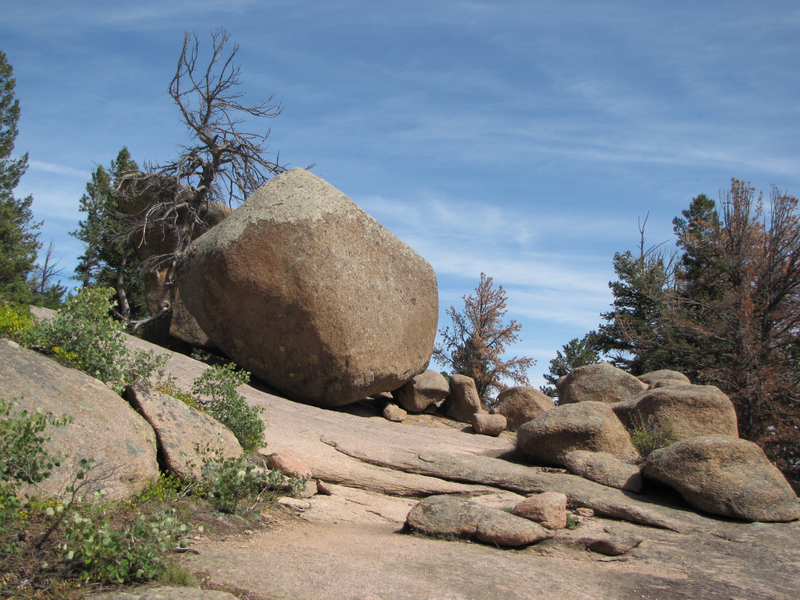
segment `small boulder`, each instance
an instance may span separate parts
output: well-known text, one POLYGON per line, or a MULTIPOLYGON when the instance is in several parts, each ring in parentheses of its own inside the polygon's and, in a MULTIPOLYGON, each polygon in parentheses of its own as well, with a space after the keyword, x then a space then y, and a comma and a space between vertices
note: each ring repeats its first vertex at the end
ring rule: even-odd
POLYGON ((450 388, 450 394, 445 401, 442 407, 446 415, 458 421, 467 423, 471 423, 472 417, 475 413, 486 412, 479 397, 475 383, 473 379, 467 376, 455 374, 450 376, 449 386, 450 388))
POLYGON ((508 421, 508 430, 517 430, 523 424, 537 417, 545 411, 553 409, 555 405, 552 398, 535 388, 526 386, 516 386, 503 391, 498 396, 494 412, 504 415, 508 421))
POLYGON ((498 436, 506 429, 507 425, 506 417, 501 414, 490 414, 481 412, 473 415, 471 420, 474 431, 478 434, 493 436, 498 436))
POLYGON ((795 493, 777 468, 770 463, 761 448, 749 441, 727 436, 701 436, 680 441, 668 447, 657 450, 650 454, 643 469, 644 476, 675 488, 691 506, 707 512, 749 521, 782 522, 792 521, 800 518, 800 510, 795 493))
POLYGON ((535 543, 549 537, 548 532, 538 524, 502 511, 490 508, 465 500, 448 496, 431 496, 422 500, 409 512, 406 523, 411 530, 432 536, 452 536, 468 539, 473 539, 487 544, 508 547, 516 547, 535 543))
POLYGON ((514 515, 540 523, 544 527, 548 529, 564 529, 567 525, 567 516, 566 512, 567 502, 567 495, 557 492, 545 492, 527 498, 515 506, 512 512, 514 515))
POLYGON ((304 169, 295 168, 269 180, 223 221, 193 242, 180 257, 176 273, 182 300, 201 327, 224 353, 275 389, 294 400, 324 407, 337 407, 353 403, 376 393, 395 390, 427 368, 435 339, 438 316, 438 294, 435 274, 430 264, 333 186, 304 169))
POLYGON ((640 467, 620 460, 614 456, 603 452, 573 451, 564 455, 564 465, 571 473, 592 481, 611 487, 636 493, 642 493, 643 480, 640 467))
POLYGON ((383 411, 383 417, 390 421, 397 422, 403 422, 407 416, 407 411, 392 403, 388 403, 385 407, 383 411))
POLYGON ((131 405, 148 421, 155 431, 159 450, 166 466, 170 471, 182 478, 189 479, 201 479, 202 456, 197 451, 201 452, 207 448, 221 458, 240 457, 243 452, 239 442, 230 430, 210 416, 191 407, 184 402, 156 390, 148 389, 140 384, 126 387, 125 397, 131 405))
POLYGON ((428 369, 403 385, 392 393, 394 398, 407 412, 421 412, 434 403, 442 400, 450 394, 450 387, 448 381, 438 372, 428 369))
POLYGON ((707 435, 722 435, 738 437, 738 426, 737 417, 733 404, 725 394, 714 386, 672 385, 649 390, 641 398, 627 401, 614 405, 613 409, 621 421, 628 427, 640 424, 651 428, 660 429, 671 426, 677 439, 684 439, 707 435))
POLYGON ((647 390, 649 386, 632 375, 605 362, 576 368, 556 384, 558 392, 559 405, 589 401, 609 403, 613 403, 637 397, 647 390))
POLYGON ((673 385, 688 385, 692 383, 686 375, 674 370, 664 369, 643 374, 637 378, 651 388, 660 387, 665 387, 673 385))
POLYGON ((302 460, 288 453, 275 453, 270 456, 267 462, 267 467, 271 470, 278 470, 288 477, 305 477, 309 478, 313 475, 311 471, 302 460))
POLYGON ((632 443, 629 434, 607 403, 586 401, 575 404, 561 405, 524 424, 518 431, 518 447, 529 461, 550 465, 565 466, 564 455, 571 451, 580 450, 608 453, 624 461, 634 462, 639 459, 639 455, 632 443))

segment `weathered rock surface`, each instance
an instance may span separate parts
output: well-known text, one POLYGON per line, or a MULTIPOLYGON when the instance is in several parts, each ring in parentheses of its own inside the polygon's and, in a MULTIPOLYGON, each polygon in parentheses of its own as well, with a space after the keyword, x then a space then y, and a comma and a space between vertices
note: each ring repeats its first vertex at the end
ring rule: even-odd
POLYGON ((77 469, 77 462, 82 459, 94 459, 98 465, 90 472, 89 478, 97 478, 97 483, 84 489, 88 493, 105 487, 109 499, 126 498, 140 491, 148 482, 159 477, 155 435, 150 425, 121 398, 99 381, 74 369, 67 368, 40 354, 23 348, 11 341, 0 339, 0 389, 5 399, 19 401, 19 410, 51 412, 57 416, 67 414, 73 418, 73 422, 63 427, 47 429, 51 439, 49 449, 58 449, 68 456, 49 478, 37 485, 48 491, 60 494, 71 481, 77 469))
POLYGON ((644 374, 638 377, 639 380, 651 387, 665 387, 671 385, 686 385, 691 384, 690 379, 682 373, 672 370, 664 369, 644 374))
POLYGON ((435 274, 428 263, 330 184, 302 169, 293 169, 268 181, 225 220, 194 242, 184 254, 178 268, 179 287, 188 309, 219 348, 272 387, 298 401, 329 407, 343 406, 379 392, 395 390, 426 369, 432 351, 438 316, 438 296, 435 274))
POLYGON ((475 413, 486 412, 477 391, 475 383, 472 378, 462 375, 455 374, 450 376, 449 387, 450 385, 450 394, 442 405, 442 408, 447 416, 459 421, 467 423, 471 423, 472 417, 475 413))
POLYGON ((733 404, 727 396, 714 386, 690 385, 672 385, 649 390, 640 398, 615 404, 612 408, 622 422, 629 427, 634 424, 643 424, 648 427, 663 428, 669 423, 678 439, 683 439, 707 435, 724 435, 738 437, 737 417, 733 404))
POLYGON ((559 405, 589 401, 597 402, 612 403, 637 397, 649 387, 637 378, 624 371, 606 362, 576 368, 563 378, 558 381, 556 385, 558 391, 559 405))
POLYGON ((624 462, 613 456, 604 452, 573 451, 564 455, 564 465, 571 473, 607 486, 636 493, 642 493, 643 479, 641 473, 641 467, 624 462))
POLYGON ((448 381, 438 372, 428 369, 407 382, 400 388, 392 392, 393 398, 408 412, 421 412, 434 403, 442 400, 450 394, 450 387, 448 381))
POLYGON ((513 509, 513 514, 523 518, 537 522, 547 529, 564 529, 567 525, 567 517, 566 513, 567 503, 567 498, 565 494, 557 492, 546 492, 529 497, 517 504, 513 509))
POLYGON ((505 416, 501 414, 490 414, 481 412, 473 414, 471 421, 475 433, 483 435, 497 436, 507 429, 507 421, 505 416))
POLYGON ((555 405, 552 398, 535 388, 526 386, 516 386, 501 392, 498 396, 494 412, 503 415, 507 418, 509 430, 516 430, 523 424, 537 417, 545 411, 553 409, 555 405))
POLYGON ((157 443, 167 469, 184 479, 201 479, 202 453, 207 449, 221 458, 240 457, 243 452, 239 442, 230 430, 210 416, 191 407, 182 401, 160 392, 140 385, 127 387, 124 397, 148 422, 155 432, 157 443))
POLYGON ((795 494, 781 473, 772 465, 758 446, 745 440, 726 436, 703 436, 683 440, 672 445, 655 451, 648 457, 643 470, 645 477, 657 480, 676 489, 692 506, 710 513, 751 521, 784 522, 800 519, 800 507, 795 494))
POLYGON ((585 401, 574 404, 561 405, 524 424, 518 431, 518 446, 527 459, 533 462, 549 465, 565 466, 564 455, 569 452, 579 450, 608 453, 624 461, 635 462, 639 456, 631 441, 630 436, 609 405, 602 402, 585 401))
POLYGON ((411 530, 433 536, 453 536, 505 547, 516 547, 535 543, 549 537, 547 531, 538 524, 502 511, 484 507, 469 501, 447 496, 432 496, 422 500, 410 511, 406 523, 411 530))

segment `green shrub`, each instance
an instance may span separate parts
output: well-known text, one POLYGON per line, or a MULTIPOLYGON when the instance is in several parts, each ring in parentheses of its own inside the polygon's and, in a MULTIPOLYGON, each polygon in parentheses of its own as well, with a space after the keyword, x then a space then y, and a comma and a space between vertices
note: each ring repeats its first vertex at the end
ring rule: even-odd
POLYGON ((3 304, 0 304, 0 337, 20 341, 24 333, 33 323, 33 319, 27 306, 3 304))
POLYGON ((62 555, 82 568, 81 579, 93 581, 116 581, 122 583, 138 580, 150 580, 161 574, 167 565, 162 556, 177 545, 185 547, 185 539, 190 530, 189 526, 178 521, 175 509, 168 509, 155 516, 148 516, 139 513, 131 520, 126 522, 119 528, 113 527, 105 509, 89 506, 82 511, 74 510, 64 528, 64 540, 60 547, 62 555))
POLYGON ((635 415, 632 418, 632 426, 630 430, 631 440, 643 458, 645 458, 654 451, 660 448, 667 447, 678 441, 678 438, 674 431, 674 427, 672 423, 668 421, 659 427, 654 418, 654 415, 650 415, 646 423, 641 416, 635 415))
POLYGON ((68 299, 52 319, 36 324, 25 330, 23 337, 24 345, 46 352, 63 361, 106 383, 117 392, 121 392, 126 384, 148 379, 162 370, 168 359, 167 355, 157 356, 151 351, 131 353, 125 346, 123 335, 126 325, 110 317, 110 311, 113 304, 110 300, 115 291, 111 288, 90 287, 81 289, 78 295, 68 299))
POLYGON ((263 498, 266 493, 272 492, 291 486, 290 480, 279 471, 270 471, 266 469, 257 469, 244 457, 220 459, 207 448, 203 451, 202 468, 204 486, 210 504, 218 511, 228 513, 235 513, 239 508, 241 502, 245 500, 253 500, 257 502, 263 498))
POLYGON ((224 366, 214 365, 203 373, 193 384, 192 393, 198 396, 208 396, 210 400, 198 399, 198 404, 217 420, 230 429, 244 449, 248 451, 263 445, 264 422, 259 415, 263 412, 263 408, 249 405, 243 396, 237 392, 236 387, 248 383, 251 374, 246 371, 236 371, 234 364, 230 363, 224 366))

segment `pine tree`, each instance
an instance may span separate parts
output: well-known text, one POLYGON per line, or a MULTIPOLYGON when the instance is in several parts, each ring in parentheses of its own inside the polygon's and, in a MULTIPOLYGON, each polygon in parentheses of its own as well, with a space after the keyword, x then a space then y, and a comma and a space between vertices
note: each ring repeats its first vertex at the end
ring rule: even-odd
POLYGON ((138 172, 138 167, 131 157, 127 148, 123 147, 107 170, 101 165, 92 174, 92 179, 86 186, 86 193, 80 198, 80 211, 86 213, 86 219, 79 222, 79 228, 69 234, 80 240, 86 245, 75 271, 76 277, 84 286, 95 285, 117 289, 117 311, 123 319, 144 315, 147 311, 144 298, 144 287, 138 259, 130 239, 126 234, 127 224, 118 211, 117 201, 114 192, 120 179, 129 174, 138 172))
POLYGON ((550 385, 540 387, 541 391, 553 398, 557 398, 558 394, 555 385, 561 377, 568 375, 573 369, 583 366, 595 364, 600 361, 600 354, 596 345, 596 332, 589 332, 583 339, 574 338, 561 347, 563 351, 557 351, 557 357, 550 361, 549 373, 542 376, 550 385))
POLYGON ((17 127, 20 115, 19 102, 14 96, 15 82, 13 71, 4 52, 0 51, 0 301, 30 303, 34 298, 26 279, 35 267, 36 254, 41 245, 38 240, 38 229, 41 224, 34 221, 31 209, 33 198, 29 196, 18 200, 13 193, 27 169, 28 154, 16 159, 11 158, 18 131, 17 127))

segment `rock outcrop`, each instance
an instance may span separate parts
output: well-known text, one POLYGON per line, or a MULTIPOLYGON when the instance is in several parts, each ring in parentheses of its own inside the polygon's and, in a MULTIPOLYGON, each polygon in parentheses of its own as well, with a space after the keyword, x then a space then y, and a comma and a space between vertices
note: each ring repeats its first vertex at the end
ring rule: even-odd
POLYGON ((230 430, 210 416, 191 407, 181 400, 141 385, 127 387, 124 398, 149 422, 155 432, 159 450, 167 469, 184 479, 201 479, 202 456, 225 458, 241 456, 243 452, 239 442, 230 430))
POLYGON ((657 450, 650 454, 643 469, 643 475, 675 488, 692 507, 711 513, 751 521, 784 522, 800 519, 800 506, 791 487, 781 473, 772 465, 758 446, 752 442, 728 436, 701 436, 680 441, 668 447, 657 450))
POLYGON ((639 456, 631 441, 630 436, 609 405, 603 402, 584 401, 574 404, 561 405, 524 424, 518 431, 518 446, 527 459, 533 462, 549 465, 565 466, 564 457, 568 452, 579 450, 608 453, 624 461, 636 461, 639 456))
POLYGON ((435 274, 428 263, 330 184, 302 169, 293 169, 270 180, 250 197, 229 217, 191 244, 178 265, 179 290, 189 310, 219 348, 252 373, 292 399, 320 406, 333 407, 345 405, 382 391, 393 391, 426 369, 432 351, 438 316, 438 296, 435 274))
POLYGON ((525 386, 516 386, 503 391, 498 396, 494 412, 504 415, 508 422, 507 428, 511 430, 516 430, 525 423, 537 417, 545 411, 553 409, 555 405, 551 398, 536 388, 525 386))
POLYGON ((473 414, 482 412, 486 412, 479 397, 475 383, 473 379, 465 375, 454 374, 449 377, 450 394, 443 403, 442 408, 446 415, 456 420, 467 423, 471 423, 473 414))
POLYGON ((142 490, 148 482, 159 477, 155 435, 150 425, 121 398, 99 381, 77 370, 64 367, 43 355, 23 348, 11 341, 0 339, 0 389, 5 400, 17 400, 20 410, 50 412, 57 416, 65 414, 73 418, 72 423, 65 426, 47 428, 52 441, 47 445, 51 451, 56 449, 68 456, 48 479, 38 484, 41 488, 54 493, 60 493, 73 481, 79 459, 95 459, 96 467, 89 472, 88 478, 95 481, 83 490, 88 493, 102 489, 107 490, 109 499, 126 498, 142 490))
POLYGON ((671 426, 677 439, 683 439, 707 435, 724 435, 738 437, 737 417, 733 404, 727 396, 714 386, 671 385, 650 390, 640 398, 626 401, 613 405, 613 410, 624 424, 629 428, 633 425, 645 425, 650 428, 662 428, 671 426))
POLYGON ((497 436, 507 429, 507 422, 506 417, 500 414, 491 414, 480 412, 473 414, 471 421, 473 429, 475 433, 483 435, 497 436))
POLYGON ((557 382, 556 386, 558 391, 559 405, 589 401, 609 403, 613 403, 638 397, 642 393, 648 389, 648 385, 632 375, 605 362, 592 365, 575 368, 571 373, 557 382))
POLYGON ((433 536, 449 536, 476 540, 483 543, 505 547, 515 547, 532 544, 549 537, 547 531, 536 523, 500 510, 485 507, 470 501, 448 496, 431 496, 419 502, 409 513, 406 523, 411 530, 433 536))
POLYGON ((614 456, 603 452, 574 451, 566 454, 563 461, 565 466, 571 473, 607 486, 636 493, 641 493, 643 485, 643 479, 641 473, 641 467, 620 460, 614 456))
POLYGON ((428 369, 392 392, 394 398, 407 412, 422 412, 433 403, 441 401, 450 394, 449 383, 441 373, 428 369))

